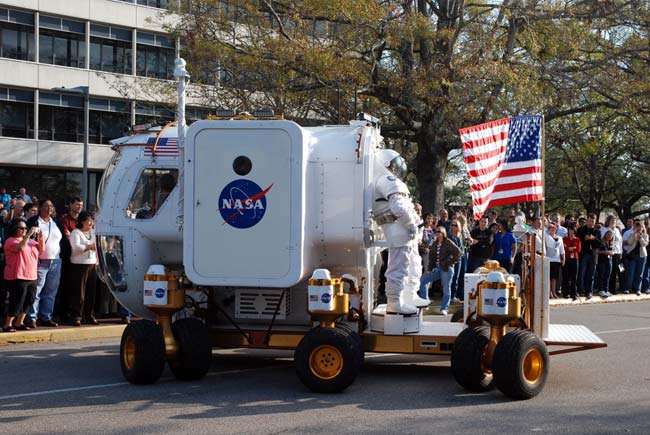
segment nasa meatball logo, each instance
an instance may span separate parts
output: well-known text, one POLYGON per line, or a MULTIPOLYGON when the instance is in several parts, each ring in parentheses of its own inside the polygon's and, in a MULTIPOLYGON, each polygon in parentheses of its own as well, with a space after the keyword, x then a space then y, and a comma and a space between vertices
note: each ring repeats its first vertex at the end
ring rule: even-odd
POLYGON ((157 288, 155 291, 155 296, 160 299, 161 297, 162 299, 165 295, 165 290, 162 288, 157 288))
POLYGON ((390 181, 396 181, 396 177, 391 175, 390 175, 386 177, 388 178, 387 179, 390 181))
POLYGON ((240 179, 231 182, 224 187, 219 197, 218 204, 220 214, 224 221, 223 224, 227 224, 235 228, 244 229, 252 227, 261 221, 264 216, 267 206, 266 195, 274 184, 270 185, 264 190, 253 181, 245 179, 240 179))
POLYGON ((506 298, 504 297, 499 297, 497 300, 497 306, 503 308, 506 306, 506 298))
POLYGON ((328 304, 331 300, 331 295, 328 293, 324 293, 323 295, 322 293, 321 299, 322 303, 328 304))

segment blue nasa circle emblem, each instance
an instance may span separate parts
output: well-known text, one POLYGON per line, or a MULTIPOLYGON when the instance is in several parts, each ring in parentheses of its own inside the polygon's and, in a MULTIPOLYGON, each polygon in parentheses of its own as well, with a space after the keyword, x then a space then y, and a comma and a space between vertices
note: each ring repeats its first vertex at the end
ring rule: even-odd
POLYGON ((220 194, 218 201, 218 208, 224 223, 239 229, 244 229, 252 227, 259 223, 264 216, 267 206, 266 195, 273 185, 269 185, 266 189, 263 189, 253 181, 245 179, 239 179, 231 182, 224 187, 220 194))
POLYGON ((163 298, 165 295, 165 290, 162 288, 157 288, 155 291, 155 296, 158 298, 163 298))
POLYGON ((323 295, 322 293, 321 299, 322 303, 326 303, 326 304, 330 302, 331 300, 331 295, 328 293, 324 293, 323 295))
POLYGON ((504 297, 499 297, 497 300, 497 306, 504 308, 506 305, 506 298, 504 297))

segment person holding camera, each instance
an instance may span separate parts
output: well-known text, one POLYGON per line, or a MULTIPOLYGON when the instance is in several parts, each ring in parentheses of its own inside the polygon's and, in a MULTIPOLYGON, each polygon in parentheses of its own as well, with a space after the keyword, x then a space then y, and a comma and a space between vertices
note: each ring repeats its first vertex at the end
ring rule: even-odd
POLYGON ((9 303, 7 316, 3 328, 3 332, 16 332, 16 330, 30 330, 29 326, 25 325, 24 321, 28 310, 32 305, 35 299, 36 291, 37 269, 39 254, 43 251, 44 243, 42 238, 37 241, 32 239, 39 231, 38 227, 33 227, 28 230, 25 222, 17 219, 9 230, 9 237, 4 244, 5 258, 4 279, 9 292, 9 303))
POLYGON ((39 205, 39 215, 27 220, 27 226, 39 228, 38 238, 43 240, 44 248, 39 257, 37 271, 38 277, 36 297, 33 306, 28 310, 27 325, 33 327, 38 317, 38 323, 42 326, 58 327, 58 324, 52 318, 55 300, 59 284, 61 272, 61 246, 64 241, 64 229, 60 222, 54 219, 53 214, 55 210, 52 202, 48 199, 42 199, 39 205))
MULTIPOLYGON (((623 242, 626 254, 625 259, 625 268, 627 272, 627 276, 626 285, 624 293, 628 294, 633 291, 638 295, 641 295, 642 276, 647 257, 647 247, 649 242, 649 238, 644 225, 640 222, 636 220, 631 231, 627 231, 623 237, 623 242)), ((646 293, 650 294, 650 290, 646 293)))

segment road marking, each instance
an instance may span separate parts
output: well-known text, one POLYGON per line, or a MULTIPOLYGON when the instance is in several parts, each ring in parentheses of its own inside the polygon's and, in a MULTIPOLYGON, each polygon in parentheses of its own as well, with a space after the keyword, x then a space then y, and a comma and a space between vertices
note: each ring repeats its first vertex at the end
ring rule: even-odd
MULTIPOLYGON (((5 396, 0 396, 0 401, 3 400, 53 394, 86 390, 108 388, 126 385, 130 384, 127 382, 116 383, 93 385, 61 389, 49 390, 27 393, 7 395, 5 396)), ((270 369, 279 368, 277 365, 272 367, 264 367, 244 369, 215 372, 208 373, 206 377, 214 376, 227 375, 247 372, 252 371, 266 370, 270 369)), ((161 378, 161 381, 172 380, 175 378, 169 377, 161 378)), ((285 364, 282 368, 286 368, 285 364)))
POLYGON ((97 385, 78 387, 61 389, 49 390, 29 393, 6 395, 8 396, 0 396, 0 400, 14 399, 19 398, 30 397, 42 395, 52 394, 84 390, 95 389, 107 388, 124 385, 128 385, 128 382, 122 382, 118 383, 104 384, 97 385))
POLYGON ((603 331, 595 332, 595 334, 608 334, 612 333, 629 332, 639 331, 646 330, 650 330, 650 327, 643 327, 641 328, 624 329, 616 330, 603 331))

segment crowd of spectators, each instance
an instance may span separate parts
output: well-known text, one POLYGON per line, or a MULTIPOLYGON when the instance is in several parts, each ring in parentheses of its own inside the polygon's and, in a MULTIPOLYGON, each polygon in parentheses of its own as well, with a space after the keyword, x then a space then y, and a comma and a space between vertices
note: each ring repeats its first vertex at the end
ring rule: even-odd
POLYGON ((464 295, 463 283, 465 273, 473 272, 488 259, 498 260, 501 266, 510 273, 521 273, 521 241, 512 233, 518 221, 525 221, 529 229, 536 233, 536 246, 537 254, 544 252, 550 263, 550 298, 577 298, 581 296, 590 299, 596 295, 605 298, 617 293, 650 294, 650 265, 646 260, 649 240, 650 220, 628 219, 623 227, 615 215, 607 215, 602 223, 594 214, 577 217, 568 214, 562 220, 557 213, 542 217, 526 218, 524 213, 509 208, 501 217, 496 210, 490 210, 479 220, 468 220, 465 209, 454 212, 450 220, 447 209, 441 209, 438 215, 429 212, 424 215, 423 235, 420 245, 423 267, 420 296, 424 298, 429 297, 430 283, 439 281, 443 295, 440 313, 447 315, 450 302, 462 302, 464 295))
POLYGON ((0 317, 4 317, 3 332, 14 332, 18 330, 29 330, 39 326, 58 327, 60 322, 66 322, 78 327, 83 323, 97 325, 96 313, 120 315, 124 324, 130 321, 129 314, 122 307, 118 308, 108 289, 98 280, 96 270, 98 262, 96 247, 93 214, 84 209, 83 199, 76 197, 70 199, 65 209, 58 213, 52 201, 48 198, 39 199, 22 188, 10 195, 5 188, 0 188, 0 241, 2 245, 0 256, 0 266, 3 272, 0 276, 0 317))

